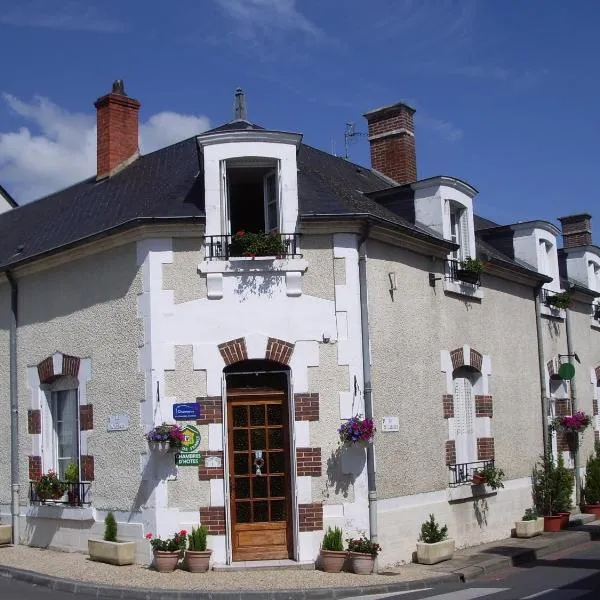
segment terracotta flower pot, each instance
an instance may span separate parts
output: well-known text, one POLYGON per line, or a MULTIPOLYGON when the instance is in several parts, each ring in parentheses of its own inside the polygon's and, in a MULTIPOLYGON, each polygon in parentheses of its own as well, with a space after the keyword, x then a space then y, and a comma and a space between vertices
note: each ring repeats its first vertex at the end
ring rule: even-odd
POLYGON ((339 573, 342 569, 348 553, 344 551, 333 551, 321 549, 320 556, 320 566, 323 571, 329 573, 339 573))
POLYGON ((472 479, 472 485, 481 485, 486 483, 487 481, 486 477, 482 474, 477 472, 473 474, 472 479))
POLYGON ((171 572, 175 570, 177 566, 181 553, 180 551, 170 552, 172 551, 162 551, 154 550, 154 567, 157 572, 171 572))
POLYGON ((597 519, 600 519, 600 504, 589 504, 584 506, 584 513, 588 514, 592 514, 596 516, 597 519))
POLYGON ((374 566, 374 562, 375 558, 373 555, 369 554, 353 552, 349 552, 352 570, 356 574, 362 574, 367 575, 372 573, 374 566))
POLYGON ((196 551, 186 550, 184 558, 184 567, 190 572, 195 573, 208 572, 212 550, 200 551, 196 551))
POLYGON ((544 532, 557 532, 561 530, 561 521, 562 517, 558 515, 552 515, 548 516, 544 516, 544 532))
POLYGON ((561 529, 565 529, 568 527, 570 514, 569 512, 561 512, 556 515, 561 517, 561 529))

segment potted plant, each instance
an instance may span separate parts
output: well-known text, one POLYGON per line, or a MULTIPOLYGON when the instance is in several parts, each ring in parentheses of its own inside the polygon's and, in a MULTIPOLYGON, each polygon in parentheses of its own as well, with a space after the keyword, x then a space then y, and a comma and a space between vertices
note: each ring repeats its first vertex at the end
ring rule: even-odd
POLYGON ((0 522, 0 546, 11 544, 12 538, 12 526, 9 524, 0 522))
POLYGON ((54 470, 49 470, 47 474, 42 475, 35 485, 35 492, 39 500, 43 502, 47 500, 60 500, 65 493, 66 489, 65 484, 59 480, 58 476, 54 470))
POLYGON ((573 476, 565 466, 562 452, 559 452, 557 464, 555 470, 554 514, 561 516, 561 528, 566 528, 569 523, 570 511, 572 504, 572 497, 574 485, 574 480, 573 476))
POLYGON ((503 470, 499 469, 494 466, 493 462, 489 462, 481 469, 476 470, 473 474, 472 481, 472 485, 477 485, 486 484, 493 490, 504 487, 502 482, 505 475, 503 470))
POLYGON ((185 551, 184 561, 184 565, 187 570, 195 573, 208 571, 212 550, 207 550, 207 541, 208 529, 203 525, 197 528, 193 527, 191 532, 188 536, 188 547, 185 551))
POLYGON ((472 284, 478 284, 480 276, 483 270, 483 264, 479 259, 468 257, 461 261, 459 266, 456 271, 456 276, 458 280, 472 284))
POLYGON ((68 503, 71 505, 80 505, 79 476, 79 469, 77 463, 70 463, 65 470, 64 478, 67 485, 67 493, 68 503))
POLYGON ((544 531, 549 532, 560 531, 561 517, 554 514, 555 474, 555 466, 549 450, 546 456, 541 456, 539 461, 534 468, 532 476, 533 494, 536 509, 537 513, 543 516, 544 522, 544 531))
POLYGON ((429 514, 429 520, 424 522, 421 527, 421 531, 417 545, 417 559, 420 564, 435 564, 452 558, 455 548, 455 543, 454 539, 448 539, 447 526, 440 527, 433 514, 429 514))
POLYGON ((154 567, 157 572, 170 572, 175 570, 182 553, 185 550, 187 530, 182 530, 177 532, 170 538, 162 539, 159 537, 153 537, 152 533, 147 533, 145 538, 149 540, 153 550, 154 560, 154 567))
POLYGON ((181 427, 176 424, 168 424, 164 422, 163 423, 152 428, 145 436, 151 448, 156 450, 165 451, 180 449, 184 440, 184 435, 181 427))
POLYGON ((229 250, 230 256, 237 257, 249 257, 253 258, 257 256, 271 256, 280 257, 285 255, 287 250, 285 242, 279 234, 275 232, 264 233, 264 231, 254 232, 248 232, 244 230, 240 230, 233 235, 229 250))
POLYGON ((590 456, 586 464, 586 469, 585 486, 583 491, 584 501, 584 513, 593 514, 600 519, 600 446, 597 444, 595 455, 590 456))
POLYGON ((343 542, 343 536, 341 528, 337 527, 334 528, 328 527, 322 542, 320 554, 320 561, 321 568, 324 572, 333 573, 339 573, 342 569, 348 553, 344 551, 343 542))
POLYGON ((349 555, 352 571, 357 574, 371 574, 373 570, 375 559, 381 550, 380 544, 373 542, 364 535, 359 538, 351 538, 346 540, 348 545, 347 548, 349 555))
POLYGON ((105 529, 103 540, 88 539, 88 550, 91 560, 120 566, 133 564, 135 560, 136 543, 132 541, 126 542, 122 541, 118 541, 117 536, 118 527, 113 513, 109 511, 104 520, 105 529))
POLYGON ((362 415, 357 415, 347 420, 338 428, 338 432, 340 439, 343 443, 352 444, 363 442, 371 442, 374 436, 376 429, 373 420, 369 418, 363 418, 362 415))
POLYGON ((546 305, 553 308, 560 309, 566 309, 570 306, 571 302, 571 297, 569 293, 565 291, 553 294, 548 294, 546 297, 546 305))
POLYGON ((539 519, 535 508, 527 508, 521 521, 515 521, 516 537, 521 538, 530 538, 542 533, 543 529, 543 519, 539 519))

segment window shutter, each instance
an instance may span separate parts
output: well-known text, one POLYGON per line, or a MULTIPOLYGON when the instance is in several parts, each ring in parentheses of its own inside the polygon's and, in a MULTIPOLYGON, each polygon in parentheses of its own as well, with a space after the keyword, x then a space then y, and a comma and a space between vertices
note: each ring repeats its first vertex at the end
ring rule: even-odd
POLYGON ((459 377, 454 380, 454 410, 456 437, 456 457, 457 463, 466 463, 475 461, 475 433, 474 420, 475 408, 471 382, 466 378, 459 377))
POLYGON ((461 259, 466 259, 467 257, 476 258, 473 256, 471 256, 470 245, 469 233, 468 220, 468 212, 466 209, 462 209, 460 213, 459 223, 460 229, 460 242, 461 247, 460 251, 461 259))
POLYGON ((227 235, 231 234, 230 214, 229 205, 229 193, 227 175, 227 165, 226 161, 220 161, 220 173, 221 195, 221 213, 222 217, 221 222, 221 232, 223 235, 227 235))

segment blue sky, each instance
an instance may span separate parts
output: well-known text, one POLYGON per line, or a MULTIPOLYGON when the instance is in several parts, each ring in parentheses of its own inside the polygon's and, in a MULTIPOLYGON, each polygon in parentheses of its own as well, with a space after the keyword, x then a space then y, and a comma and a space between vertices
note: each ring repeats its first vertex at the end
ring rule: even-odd
MULTIPOLYGON (((92 174, 95 165, 94 100, 108 91, 113 79, 124 78, 127 92, 142 101, 142 148, 148 151, 231 119, 234 89, 240 85, 247 93, 250 119, 269 128, 303 132, 305 143, 342 154, 345 122, 355 122, 357 131, 366 131, 362 112, 402 99, 417 107, 416 129, 419 178, 443 173, 467 180, 479 190, 476 211, 499 222, 555 217, 582 211, 593 212, 599 201, 594 181, 599 162, 600 84, 598 73, 600 6, 588 1, 529 0, 521 2, 454 0, 183 0, 177 2, 93 0, 0 0, 0 54, 3 58, 0 105, 0 182, 22 202, 92 174)), ((352 161, 368 164, 368 143, 363 137, 350 147, 352 161)), ((596 215, 596 240, 600 242, 600 214, 596 215)))

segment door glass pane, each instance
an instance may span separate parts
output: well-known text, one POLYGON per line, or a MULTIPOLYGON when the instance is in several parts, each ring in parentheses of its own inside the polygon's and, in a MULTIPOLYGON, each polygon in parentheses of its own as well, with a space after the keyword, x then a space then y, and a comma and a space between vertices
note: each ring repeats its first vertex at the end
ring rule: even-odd
POLYGON ((254 405, 250 407, 250 424, 254 426, 265 425, 265 409, 264 405, 254 405))
POLYGON ((247 523, 251 522, 251 502, 236 502, 236 519, 237 523, 247 523))
POLYGON ((239 475, 245 475, 249 474, 249 455, 245 453, 241 454, 234 454, 234 474, 239 475))
POLYGON ((248 425, 248 421, 247 406, 233 406, 233 427, 243 427, 248 425))
POLYGON ((259 476, 252 479, 253 494, 253 498, 267 498, 268 496, 267 490, 268 478, 266 477, 259 476))
POLYGON ((283 452, 268 452, 268 463, 269 467, 268 472, 271 473, 284 473, 284 456, 283 452))
POLYGON ((79 450, 78 443, 79 439, 78 428, 78 407, 77 394, 76 390, 67 390, 51 393, 51 409, 55 439, 56 447, 56 458, 58 475, 61 480, 64 480, 65 471, 71 463, 78 465, 79 461, 79 450))
POLYGON ((253 522, 265 522, 269 521, 268 506, 268 501, 259 501, 253 503, 254 514, 253 515, 253 522))
POLYGON ((270 497, 283 497, 285 494, 285 478, 282 476, 270 476, 270 497))
POLYGON ((282 404, 271 404, 267 405, 268 425, 283 425, 282 418, 282 404))
POLYGON ((240 430, 233 430, 233 444, 234 450, 240 451, 244 450, 248 450, 248 430, 240 430))
POLYGON ((270 501, 271 509, 271 521, 284 521, 286 518, 285 501, 283 500, 270 501))
POLYGON ((250 478, 235 478, 235 494, 236 498, 242 499, 246 498, 250 498, 250 478))
POLYGON ((269 447, 271 449, 283 449, 283 433, 282 429, 268 429, 269 447))
POLYGON ((266 448, 266 433, 264 429, 251 429, 252 450, 262 450, 266 448))

